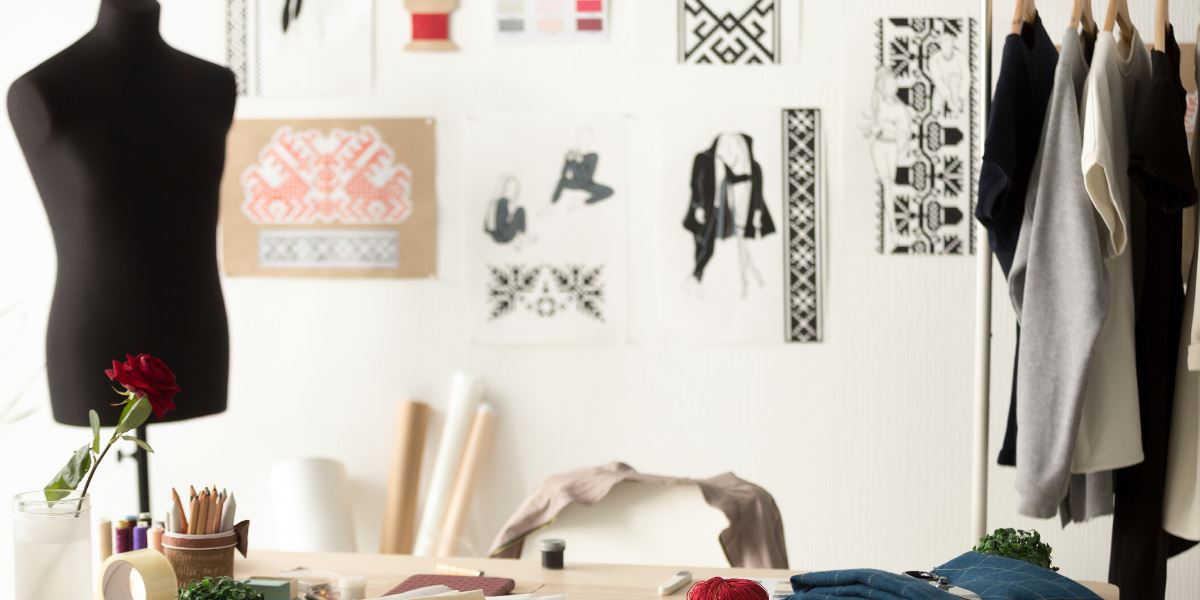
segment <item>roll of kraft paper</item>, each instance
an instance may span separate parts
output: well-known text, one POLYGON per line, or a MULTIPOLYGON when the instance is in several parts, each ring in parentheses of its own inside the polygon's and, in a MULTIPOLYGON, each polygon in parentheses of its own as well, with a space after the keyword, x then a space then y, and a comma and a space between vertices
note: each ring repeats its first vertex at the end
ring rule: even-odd
POLYGON ((444 522, 447 503, 462 454, 473 416, 482 399, 482 383, 474 376, 458 371, 453 377, 443 433, 439 445, 423 510, 413 554, 417 556, 429 556, 435 551, 441 528, 444 522))
POLYGON ((496 421, 496 411, 490 404, 484 403, 477 408, 448 503, 441 537, 438 540, 436 556, 441 557, 455 556, 458 549, 458 543, 465 525, 470 502, 490 444, 496 421))
POLYGON ((280 550, 299 552, 357 552, 353 525, 351 496, 345 467, 338 461, 325 458, 308 458, 277 463, 272 468, 270 478, 277 539, 280 550))
POLYGON ((177 597, 176 578, 175 573, 170 563, 164 555, 151 549, 144 549, 111 556, 102 565, 97 585, 95 597, 100 600, 131 600, 135 598, 132 576, 140 577, 141 585, 136 596, 139 600, 173 600, 177 597))
POLYGON ((397 419, 395 447, 389 481, 380 549, 383 554, 411 554, 416 532, 416 520, 421 468, 431 412, 429 405, 420 402, 406 401, 399 408, 397 419))

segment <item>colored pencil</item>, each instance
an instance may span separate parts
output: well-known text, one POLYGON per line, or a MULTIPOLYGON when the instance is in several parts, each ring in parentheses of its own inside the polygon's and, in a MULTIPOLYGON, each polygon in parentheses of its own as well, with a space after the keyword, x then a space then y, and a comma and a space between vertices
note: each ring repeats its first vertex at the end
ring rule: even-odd
POLYGON ((187 518, 184 512, 182 502, 176 490, 172 487, 171 491, 173 504, 179 518, 182 531, 187 531, 188 527, 188 523, 187 518))

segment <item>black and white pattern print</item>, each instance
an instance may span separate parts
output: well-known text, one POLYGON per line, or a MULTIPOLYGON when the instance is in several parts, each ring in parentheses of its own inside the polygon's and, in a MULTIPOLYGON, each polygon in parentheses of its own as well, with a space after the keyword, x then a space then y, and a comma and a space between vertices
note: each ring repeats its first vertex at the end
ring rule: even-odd
POLYGON ((226 34, 225 47, 226 63, 234 74, 238 96, 258 95, 255 89, 256 79, 252 78, 254 72, 251 67, 251 56, 258 56, 251 49, 251 38, 256 32, 257 28, 252 19, 257 16, 257 2, 253 0, 226 0, 226 34))
POLYGON ((868 122, 864 130, 876 179, 877 252, 884 254, 966 255, 973 252, 974 231, 968 216, 973 214, 977 165, 977 104, 975 100, 976 65, 974 47, 975 20, 964 18, 924 17, 883 18, 876 22, 876 65, 868 122))
POLYGON ((679 62, 689 64, 767 64, 779 62, 780 22, 778 0, 679 0, 679 62))
POLYGON ((523 311, 543 319, 551 319, 572 311, 603 323, 605 308, 604 266, 600 265, 538 265, 532 266, 510 265, 501 266, 488 265, 490 277, 488 284, 489 318, 495 320, 523 311))
POLYGON ((786 211, 787 294, 786 301, 785 338, 787 342, 817 342, 821 340, 821 289, 820 225, 821 213, 820 202, 823 195, 823 166, 820 161, 821 151, 821 112, 817 109, 784 109, 783 116, 785 158, 784 176, 786 211))
POLYGON ((258 232, 259 266, 266 268, 334 268, 357 269, 394 269, 399 267, 400 252, 399 233, 393 230, 345 230, 265 229, 258 232))

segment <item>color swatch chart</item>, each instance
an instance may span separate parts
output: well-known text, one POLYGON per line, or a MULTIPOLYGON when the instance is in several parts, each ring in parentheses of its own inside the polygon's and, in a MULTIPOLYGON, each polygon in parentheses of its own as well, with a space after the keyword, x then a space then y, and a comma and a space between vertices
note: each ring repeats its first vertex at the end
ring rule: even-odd
POLYGON ((499 39, 515 41, 539 39, 587 39, 606 38, 608 33, 608 5, 612 0, 496 0, 497 32, 499 39))

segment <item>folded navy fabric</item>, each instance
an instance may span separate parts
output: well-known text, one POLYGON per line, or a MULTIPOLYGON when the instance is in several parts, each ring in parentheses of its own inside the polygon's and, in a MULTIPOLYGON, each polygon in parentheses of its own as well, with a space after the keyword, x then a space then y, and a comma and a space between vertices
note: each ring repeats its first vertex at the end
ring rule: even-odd
POLYGON ((971 591, 985 600, 1100 600, 1096 594, 1074 581, 1055 572, 1019 560, 968 552, 935 569, 932 573, 945 577, 953 584, 971 591))
POLYGON ((873 600, 952 600, 953 596, 940 590, 926 582, 906 576, 870 569, 852 569, 821 572, 798 575, 791 578, 794 593, 788 600, 828 600, 853 598, 873 600))

